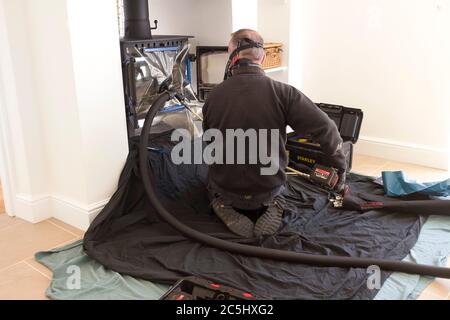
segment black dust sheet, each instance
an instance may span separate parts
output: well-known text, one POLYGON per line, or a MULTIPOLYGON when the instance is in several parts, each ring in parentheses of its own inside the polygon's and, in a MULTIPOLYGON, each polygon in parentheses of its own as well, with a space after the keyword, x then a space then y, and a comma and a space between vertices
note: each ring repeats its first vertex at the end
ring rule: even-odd
MULTIPOLYGON (((145 195, 139 172, 137 146, 132 146, 126 165, 121 176, 118 189, 109 203, 93 222, 84 239, 84 246, 88 255, 115 271, 155 282, 172 284, 182 277, 195 275, 274 299, 373 299, 378 291, 367 289, 368 274, 362 269, 325 268, 240 256, 202 245, 180 235, 158 217, 145 195)), ((327 193, 299 178, 289 177, 286 190, 287 208, 282 227, 276 235, 266 238, 242 239, 230 233, 210 209, 205 186, 207 165, 174 165, 170 160, 170 144, 153 141, 154 146, 162 145, 165 152, 149 151, 150 165, 156 178, 156 185, 161 199, 166 208, 184 223, 197 230, 222 239, 251 245, 305 253, 354 257, 366 257, 401 260, 407 255, 416 242, 424 220, 416 215, 389 213, 381 211, 371 211, 363 214, 333 208, 329 203, 327 193)), ((352 191, 383 195, 383 189, 372 182, 372 178, 351 174, 348 179, 352 191)), ((388 277, 390 273, 382 272, 382 282, 388 277)))

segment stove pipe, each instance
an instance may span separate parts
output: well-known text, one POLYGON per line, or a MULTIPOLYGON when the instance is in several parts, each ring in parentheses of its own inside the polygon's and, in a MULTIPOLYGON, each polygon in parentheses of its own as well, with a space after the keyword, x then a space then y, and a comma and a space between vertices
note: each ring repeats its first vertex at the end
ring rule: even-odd
POLYGON ((123 0, 124 14, 124 38, 127 40, 137 40, 152 39, 152 34, 151 30, 156 28, 151 28, 149 18, 149 9, 148 0, 123 0))

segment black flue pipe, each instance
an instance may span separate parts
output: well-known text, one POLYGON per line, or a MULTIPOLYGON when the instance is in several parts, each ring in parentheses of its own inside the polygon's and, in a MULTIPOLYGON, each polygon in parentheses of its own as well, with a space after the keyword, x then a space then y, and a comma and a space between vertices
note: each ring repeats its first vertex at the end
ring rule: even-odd
POLYGON ((123 0, 124 12, 124 38, 127 40, 139 40, 152 39, 151 27, 149 17, 149 9, 148 0, 123 0))

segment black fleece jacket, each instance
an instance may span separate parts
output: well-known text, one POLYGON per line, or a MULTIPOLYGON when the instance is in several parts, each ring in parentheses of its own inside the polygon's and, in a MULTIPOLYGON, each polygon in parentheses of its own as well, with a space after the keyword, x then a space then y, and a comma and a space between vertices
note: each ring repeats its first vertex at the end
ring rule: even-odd
MULTIPOLYGON (((203 111, 204 120, 203 125, 204 130, 211 129, 218 129, 225 135, 226 129, 241 129, 245 131, 249 129, 279 129, 279 171, 274 175, 266 176, 261 174, 260 168, 269 166, 260 164, 212 164, 209 169, 209 181, 221 188, 235 194, 250 194, 255 195, 270 192, 279 188, 285 183, 286 179, 285 171, 288 161, 286 150, 286 126, 291 126, 298 135, 309 135, 320 144, 323 150, 329 157, 329 164, 342 171, 346 171, 346 164, 345 157, 342 151, 342 139, 334 122, 309 99, 298 90, 289 85, 275 81, 266 76, 262 69, 252 66, 243 66, 234 70, 233 76, 214 88, 210 94, 204 106, 203 111)), ((270 133, 267 142, 270 151, 270 133)), ((223 154, 227 152, 225 143, 223 154)), ((248 143, 246 147, 248 152, 248 143)))

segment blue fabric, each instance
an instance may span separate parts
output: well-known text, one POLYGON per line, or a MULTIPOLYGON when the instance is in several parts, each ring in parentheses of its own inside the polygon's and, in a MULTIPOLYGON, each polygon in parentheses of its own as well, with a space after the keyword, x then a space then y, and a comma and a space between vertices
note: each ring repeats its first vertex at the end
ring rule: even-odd
POLYGON ((382 172, 383 184, 385 192, 387 196, 396 197, 418 193, 424 194, 437 197, 445 197, 450 196, 450 179, 443 181, 439 182, 421 183, 411 180, 407 179, 405 175, 402 171, 398 171, 390 172, 386 171, 382 172))

